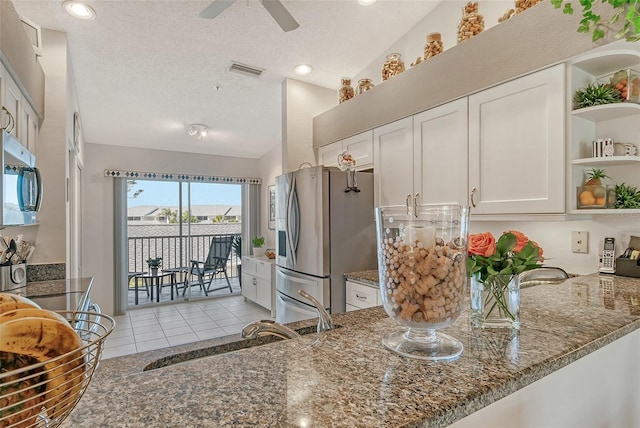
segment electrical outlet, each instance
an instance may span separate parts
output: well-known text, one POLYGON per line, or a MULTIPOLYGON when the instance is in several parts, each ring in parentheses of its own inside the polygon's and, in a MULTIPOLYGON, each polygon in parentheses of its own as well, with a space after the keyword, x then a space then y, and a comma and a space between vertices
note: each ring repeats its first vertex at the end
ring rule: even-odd
POLYGON ((572 235, 571 244, 572 252, 577 253, 588 253, 588 231, 572 231, 572 235))

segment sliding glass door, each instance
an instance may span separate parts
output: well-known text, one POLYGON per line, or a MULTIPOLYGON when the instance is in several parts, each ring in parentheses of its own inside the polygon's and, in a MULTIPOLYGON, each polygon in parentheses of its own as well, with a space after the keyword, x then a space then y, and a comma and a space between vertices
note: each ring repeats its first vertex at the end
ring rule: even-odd
POLYGON ((240 259, 233 247, 241 234, 242 220, 242 184, 198 183, 173 181, 127 180, 127 261, 128 276, 127 291, 129 308, 147 305, 226 295, 241 292, 237 266, 240 259))

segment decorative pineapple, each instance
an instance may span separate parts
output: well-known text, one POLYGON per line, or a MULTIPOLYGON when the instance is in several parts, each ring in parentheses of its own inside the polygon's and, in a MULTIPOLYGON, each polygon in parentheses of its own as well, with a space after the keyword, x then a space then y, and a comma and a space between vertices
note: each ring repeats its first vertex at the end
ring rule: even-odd
POLYGON ((579 109, 598 105, 622 102, 623 100, 620 92, 610 85, 604 84, 594 83, 582 89, 577 90, 573 97, 574 105, 574 109, 579 109))
POLYGON ((584 185, 582 190, 579 195, 580 203, 583 206, 600 206, 604 207, 606 203, 606 190, 601 180, 605 178, 609 178, 606 174, 604 169, 598 169, 594 168, 586 173, 587 180, 584 185))

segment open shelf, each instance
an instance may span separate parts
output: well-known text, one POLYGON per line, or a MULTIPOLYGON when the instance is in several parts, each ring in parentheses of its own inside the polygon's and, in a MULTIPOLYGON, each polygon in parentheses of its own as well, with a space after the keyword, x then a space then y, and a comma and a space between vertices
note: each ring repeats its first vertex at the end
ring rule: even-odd
POLYGON ((599 76, 634 66, 640 64, 640 54, 637 52, 625 50, 618 50, 614 51, 611 51, 605 54, 601 53, 592 53, 593 56, 585 58, 572 65, 594 76, 599 76))
POLYGON ((622 103, 609 104, 590 107, 571 111, 573 116, 583 118, 592 121, 604 121, 629 116, 640 115, 640 104, 633 103, 621 102, 622 103))
POLYGON ((573 165, 589 166, 593 167, 606 165, 609 166, 616 166, 625 165, 636 164, 640 163, 640 156, 612 156, 610 157, 587 158, 571 160, 573 165))

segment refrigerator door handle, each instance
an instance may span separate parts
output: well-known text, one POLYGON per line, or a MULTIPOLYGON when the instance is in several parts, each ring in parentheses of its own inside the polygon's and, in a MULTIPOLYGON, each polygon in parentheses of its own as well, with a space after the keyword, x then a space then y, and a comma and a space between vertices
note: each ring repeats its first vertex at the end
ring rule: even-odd
POLYGON ((293 176, 287 199, 286 229, 286 237, 287 245, 289 249, 289 253, 291 256, 291 260, 294 267, 296 263, 296 255, 294 247, 293 249, 292 236, 292 230, 291 226, 293 203, 295 184, 295 178, 293 176))
POLYGON ((300 209, 297 192, 297 189, 294 189, 293 195, 294 211, 294 230, 293 239, 292 246, 293 244, 294 253, 297 253, 300 235, 300 209))

